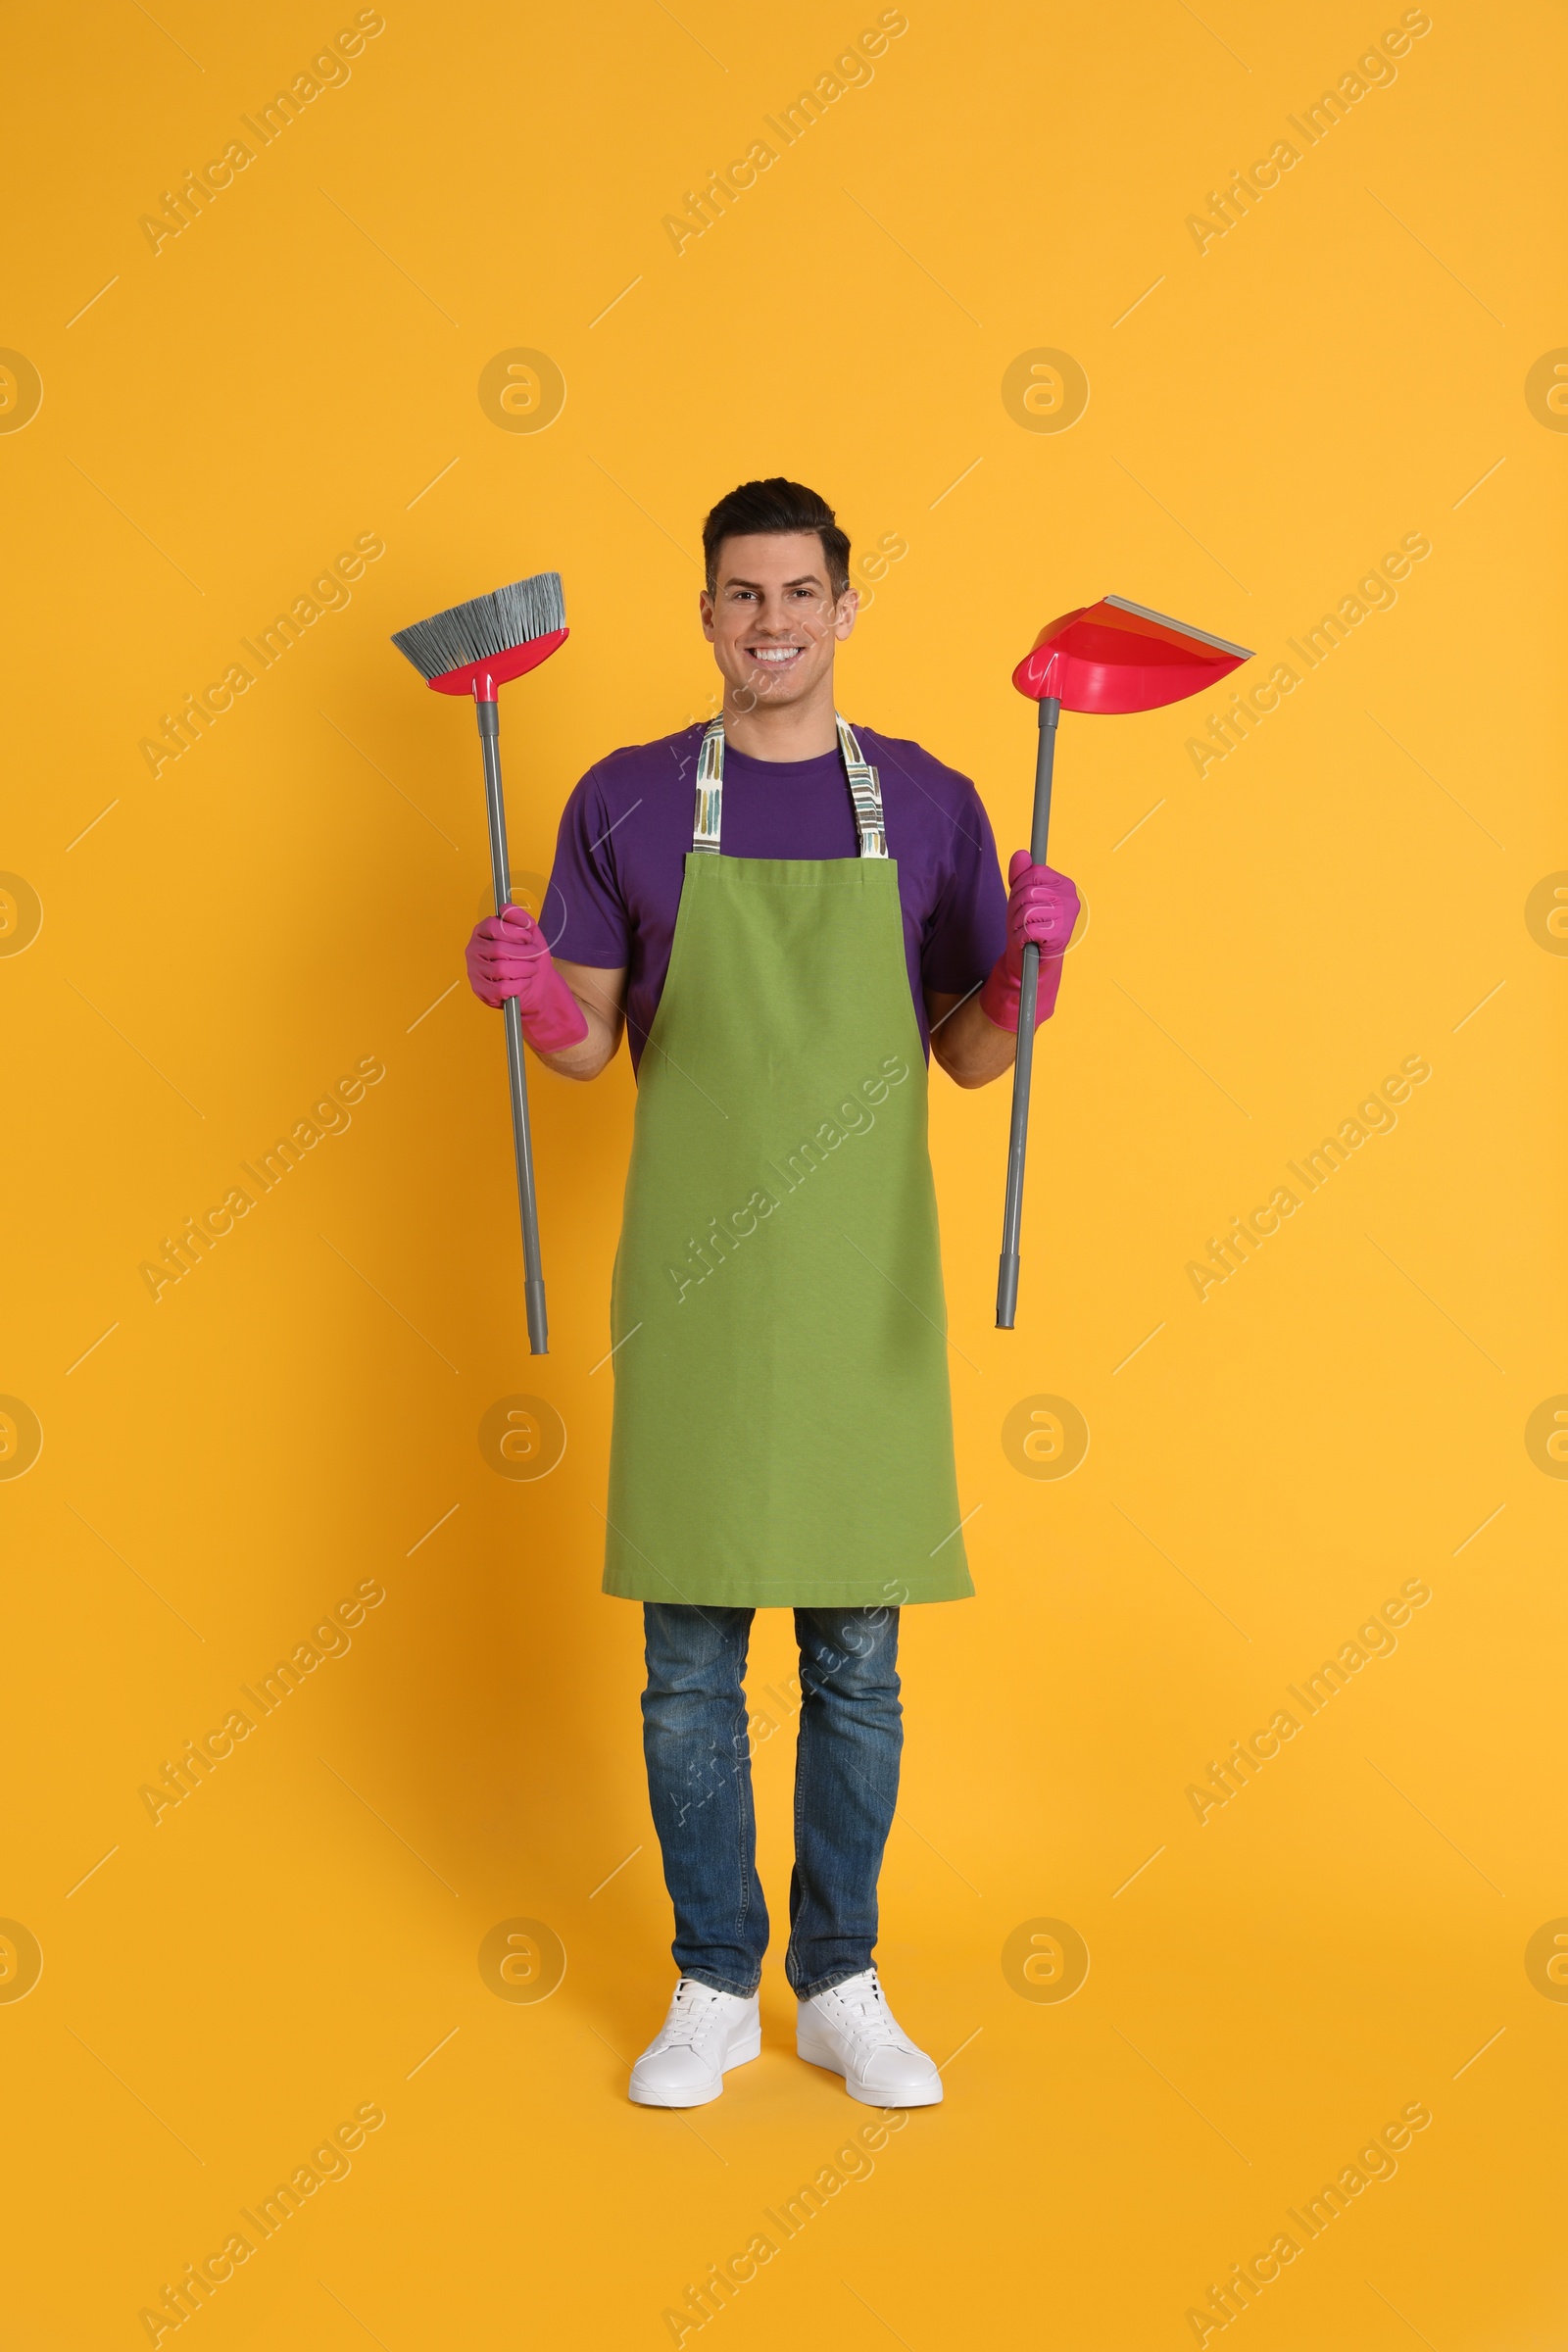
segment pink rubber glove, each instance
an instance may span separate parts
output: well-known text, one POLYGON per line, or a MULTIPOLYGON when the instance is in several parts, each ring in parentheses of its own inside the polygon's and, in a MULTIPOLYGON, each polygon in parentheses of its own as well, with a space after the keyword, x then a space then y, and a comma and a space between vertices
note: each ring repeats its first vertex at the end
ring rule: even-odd
POLYGON ((1026 850, 1015 852, 1008 866, 1007 946, 981 989, 981 1009, 996 1026, 1017 1032, 1024 949, 1031 941, 1041 949, 1034 1023, 1038 1027, 1054 1012, 1060 982, 1063 957, 1077 918, 1081 902, 1072 881, 1046 864, 1033 864, 1026 850))
POLYGON ((557 1053, 586 1038, 588 1027, 580 1006, 557 972, 538 925, 526 908, 509 904, 500 916, 489 916, 478 923, 466 947, 466 957, 469 985, 482 1003, 496 1009, 509 998, 518 999, 524 1039, 538 1052, 557 1053))

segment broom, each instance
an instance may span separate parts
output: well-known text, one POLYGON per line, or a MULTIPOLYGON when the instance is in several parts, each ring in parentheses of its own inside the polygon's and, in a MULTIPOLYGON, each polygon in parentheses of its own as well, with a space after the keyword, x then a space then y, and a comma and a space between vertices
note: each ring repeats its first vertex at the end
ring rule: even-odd
MULTIPOLYGON (((452 695, 473 695, 482 749, 495 906, 498 916, 510 900, 510 869, 499 748, 498 686, 538 666, 567 638, 560 574, 549 570, 447 610, 394 634, 392 640, 433 690, 452 695)), ((520 1012, 516 999, 504 1002, 513 1126, 524 1256, 526 1317, 532 1354, 548 1353, 548 1323, 541 1258, 520 1012)))

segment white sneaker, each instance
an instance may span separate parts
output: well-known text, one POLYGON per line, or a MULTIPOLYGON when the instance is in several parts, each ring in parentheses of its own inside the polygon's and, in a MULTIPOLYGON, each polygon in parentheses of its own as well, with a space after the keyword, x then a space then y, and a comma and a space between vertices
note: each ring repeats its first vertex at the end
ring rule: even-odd
POLYGON ((629 2097, 635 2103, 671 2108, 694 2107, 713 2101, 722 2093, 724 2072, 760 2054, 760 1997, 737 1997, 684 1977, 680 1978, 662 2028, 635 2064, 630 2081, 629 2097))
POLYGON ((945 2093, 936 2064, 902 2032, 888 2007, 874 1968, 799 2003, 797 2048, 801 2059, 843 2075, 850 2095, 863 2103, 891 2108, 940 2103, 945 2093))

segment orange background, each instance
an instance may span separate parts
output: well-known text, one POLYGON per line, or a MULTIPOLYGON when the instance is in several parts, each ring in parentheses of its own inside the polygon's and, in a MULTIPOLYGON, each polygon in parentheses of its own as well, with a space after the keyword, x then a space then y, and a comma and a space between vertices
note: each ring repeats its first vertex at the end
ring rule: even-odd
MULTIPOLYGON (((1109 589, 1257 648, 1260 679, 1408 533, 1412 569, 1225 760, 1197 765, 1198 703, 1137 718, 1063 721, 1053 850, 1091 919, 1044 1040, 1014 1335, 991 1328, 1007 1099, 932 1084, 959 1459, 977 1598, 906 1621, 905 1799, 882 1886, 886 1981, 916 2036, 944 2062, 941 2110, 913 2118, 703 2329, 733 2345, 1190 2344, 1186 2314, 1416 2102, 1431 2112, 1381 2179, 1255 2296, 1252 2352, 1559 2341, 1562 942, 1556 12, 1446 6, 1315 145, 1289 119, 1353 70, 1400 12, 986 11, 926 0, 820 118, 677 254, 664 217, 829 71, 879 12, 398 5, 320 94, 156 253, 142 226, 355 13, 133 5, 13 19, 13 213, 0 467, 11 513, 9 1578, 1 2015, 16 2242, 5 2330, 20 2345, 149 2340, 141 2313, 364 2106, 385 2115, 212 2298, 202 2338, 217 2347, 669 2343, 664 2315, 871 2119, 794 2055, 776 1957, 764 1980, 764 2058, 686 2119, 631 2109, 623 2072, 667 1996, 668 1923, 642 1784, 637 1612, 599 1593, 609 1286, 633 1090, 624 1060, 590 1090, 532 1073, 553 1352, 526 1354, 500 1027, 459 983, 488 877, 473 724, 387 642, 392 629, 545 566, 563 572, 572 636, 503 703, 514 864, 547 870, 563 801, 607 749, 709 708, 716 674, 695 624, 700 520, 737 479, 778 469, 819 484, 858 549, 906 542, 842 661, 850 717, 920 741, 978 781, 1004 851, 1024 839, 1034 714, 1006 682, 1042 621, 1109 589), (1186 1269, 1401 1063, 1432 1075, 1240 1271, 1200 1299, 1186 1269), (156 1303, 137 1268, 368 1058, 385 1075, 156 1303), (1432 1597, 1252 1779, 1200 1823, 1187 1791, 1414 1579, 1432 1597), (364 1585, 385 1599, 156 1825, 138 1792, 364 1585), (138 746, 368 534, 385 548, 298 641, 156 776, 138 746), (560 1415, 566 1450, 540 1481, 500 1478, 480 1452, 499 1400, 533 1396, 560 1415), (1063 1479, 1023 1475, 1008 1416, 1064 1399, 1090 1446, 1063 1479), (560 371, 564 405, 514 430, 483 374, 520 349, 560 371), (547 2000, 501 1998, 493 1944, 518 1919, 565 1979, 547 2000), (1293 138, 1300 159, 1223 234, 1208 192, 1293 138), (1065 2000, 1027 1936, 1064 1922, 1088 1979, 1065 2000), (1082 370, 1088 407, 1062 431, 1029 355, 1082 370)), ((755 1699, 764 1875, 782 1911, 790 1761, 787 1620, 760 1621, 755 1699)))

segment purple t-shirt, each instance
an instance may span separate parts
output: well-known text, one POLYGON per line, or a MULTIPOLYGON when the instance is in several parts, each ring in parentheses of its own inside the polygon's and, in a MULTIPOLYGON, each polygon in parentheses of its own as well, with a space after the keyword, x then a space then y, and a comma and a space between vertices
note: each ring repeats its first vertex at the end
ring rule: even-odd
MULTIPOLYGON (((699 723, 662 741, 619 749, 595 764, 575 787, 564 810, 542 926, 553 955, 571 963, 627 970, 627 1040, 635 1068, 657 1010, 670 957, 686 855, 692 848, 696 764, 705 727, 699 723)), ((913 743, 856 727, 863 756, 879 774, 890 856, 897 861, 908 978, 923 1045, 929 1046, 922 991, 965 995, 982 981, 1004 947, 1006 899, 989 820, 973 784, 913 743)), ((767 762, 725 746, 721 848, 728 855, 759 858, 827 859, 858 854, 848 780, 838 750, 801 761, 767 762)))

